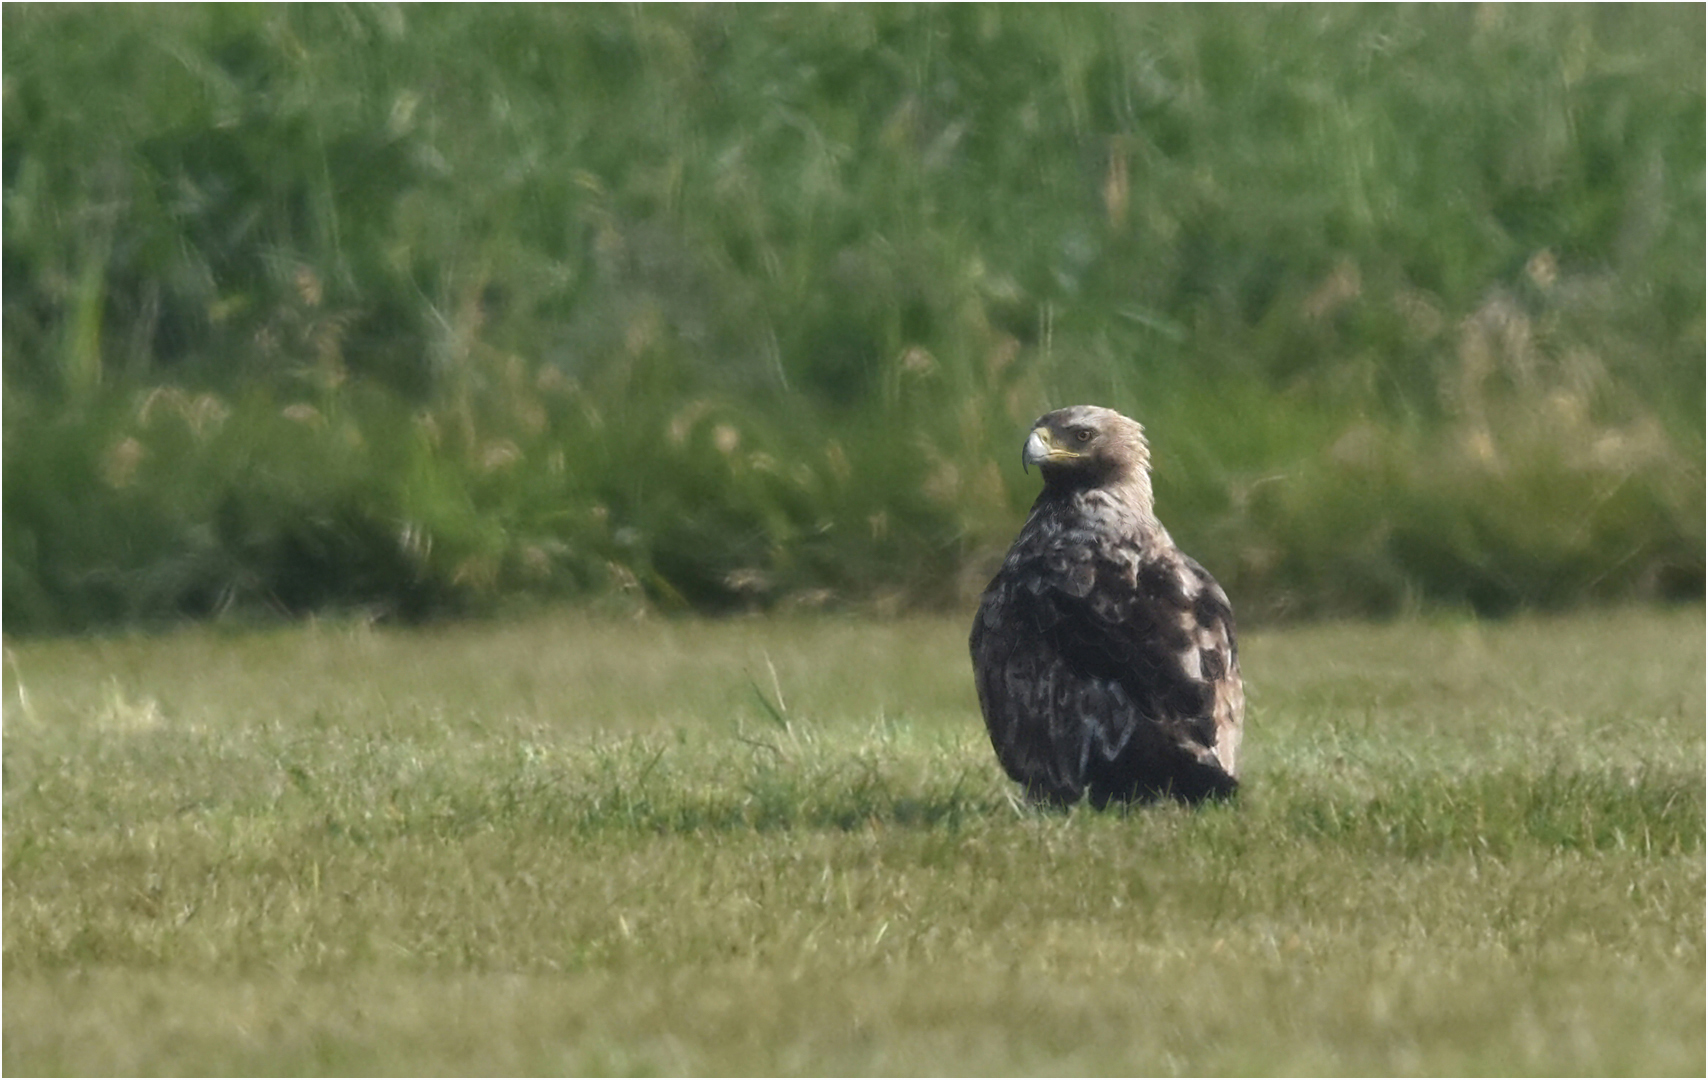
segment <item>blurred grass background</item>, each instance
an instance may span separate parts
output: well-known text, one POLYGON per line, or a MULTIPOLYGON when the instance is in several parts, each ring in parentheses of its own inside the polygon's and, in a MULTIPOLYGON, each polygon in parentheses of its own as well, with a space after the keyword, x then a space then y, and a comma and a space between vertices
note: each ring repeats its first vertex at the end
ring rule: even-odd
POLYGON ((554 597, 712 611, 849 605, 877 611, 967 604, 1005 548, 1037 483, 1014 467, 1025 424, 1047 408, 1089 399, 1133 413, 1151 430, 1162 517, 1252 617, 1380 615, 1438 605, 1494 613, 1638 598, 1700 598, 1704 579, 1704 12, 1700 6, 1204 7, 195 6, 95 8, 7 5, 4 17, 4 625, 46 632, 230 614, 347 610, 414 619, 554 597))

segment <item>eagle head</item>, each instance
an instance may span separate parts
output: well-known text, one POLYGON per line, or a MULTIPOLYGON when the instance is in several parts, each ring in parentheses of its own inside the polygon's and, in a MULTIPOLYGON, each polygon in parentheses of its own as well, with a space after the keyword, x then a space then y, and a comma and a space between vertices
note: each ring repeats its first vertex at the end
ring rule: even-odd
POLYGON ((1038 464, 1047 487, 1110 487, 1142 482, 1148 490, 1149 450, 1141 424, 1113 410, 1096 406, 1083 405, 1054 410, 1038 418, 1025 442, 1022 455, 1023 467, 1038 464))

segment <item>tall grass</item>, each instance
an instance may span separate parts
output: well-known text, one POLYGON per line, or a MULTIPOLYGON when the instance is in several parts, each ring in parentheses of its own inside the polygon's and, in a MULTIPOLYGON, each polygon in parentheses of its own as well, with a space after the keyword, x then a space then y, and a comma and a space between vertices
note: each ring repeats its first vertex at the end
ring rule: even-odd
POLYGON ((416 617, 543 593, 716 610, 852 602, 891 607, 961 601, 978 588, 1031 492, 1011 463, 1024 424, 1047 407, 1089 398, 1129 410, 1151 426, 1165 520, 1253 613, 1387 612, 1433 602, 1492 610, 1702 591, 1703 15, 1692 7, 1212 10, 1199 8, 411 8, 382 6, 105 11, 8 6, 5 15, 5 617, 9 628, 52 629, 240 610, 351 608, 416 617))

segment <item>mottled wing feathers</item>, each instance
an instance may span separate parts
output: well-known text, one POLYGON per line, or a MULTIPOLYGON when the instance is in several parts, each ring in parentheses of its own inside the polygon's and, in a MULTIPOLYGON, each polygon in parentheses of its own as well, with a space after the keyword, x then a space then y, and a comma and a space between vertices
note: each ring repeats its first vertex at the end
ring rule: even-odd
POLYGON ((971 641, 980 698, 995 749, 1007 772, 1035 797, 1068 804, 1088 794, 1094 803, 1170 795, 1189 800, 1230 792, 1237 786, 1237 749, 1243 702, 1230 606, 1224 593, 1203 568, 1173 547, 1159 529, 1153 537, 1126 537, 1034 515, 982 602, 971 641))

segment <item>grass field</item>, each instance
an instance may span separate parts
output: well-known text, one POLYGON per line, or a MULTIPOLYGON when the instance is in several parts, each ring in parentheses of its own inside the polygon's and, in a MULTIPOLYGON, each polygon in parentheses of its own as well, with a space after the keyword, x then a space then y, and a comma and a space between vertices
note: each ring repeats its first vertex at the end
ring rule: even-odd
POLYGON ((1252 699, 1245 794, 1229 807, 1045 814, 1014 805, 977 721, 960 621, 599 621, 573 615, 400 633, 350 624, 9 644, 5 667, 4 1069, 8 1073, 1385 1073, 1702 1074, 1704 1070, 1704 614, 1695 609, 1600 612, 1568 619, 1321 626, 1250 634, 1243 650, 1252 699))

